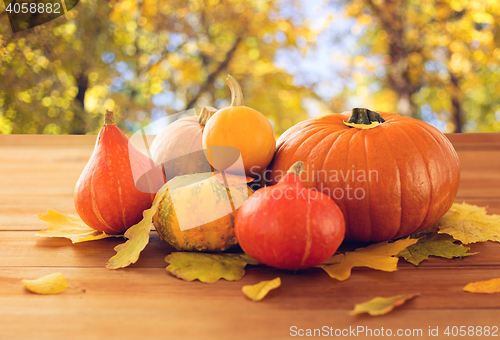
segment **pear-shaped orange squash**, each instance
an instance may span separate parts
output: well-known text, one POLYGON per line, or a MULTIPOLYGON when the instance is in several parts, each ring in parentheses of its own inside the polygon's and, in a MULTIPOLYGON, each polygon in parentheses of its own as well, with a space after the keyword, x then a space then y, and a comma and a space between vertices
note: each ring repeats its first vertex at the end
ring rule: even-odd
POLYGON ((112 234, 122 233, 142 219, 142 212, 151 207, 155 194, 164 183, 164 179, 161 169, 150 159, 136 148, 116 125, 111 111, 107 111, 103 127, 99 133, 94 151, 76 185, 74 198, 76 210, 81 218, 87 225, 96 230, 112 234))

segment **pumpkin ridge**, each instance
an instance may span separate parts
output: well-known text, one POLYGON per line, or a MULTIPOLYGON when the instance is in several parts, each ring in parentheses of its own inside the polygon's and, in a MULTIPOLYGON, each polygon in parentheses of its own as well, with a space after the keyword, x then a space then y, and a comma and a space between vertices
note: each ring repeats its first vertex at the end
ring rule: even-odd
POLYGON ((123 201, 121 183, 118 177, 117 181, 118 195, 117 195, 119 199, 121 213, 122 215, 122 219, 123 225, 126 229, 125 207, 124 209, 123 201))
MULTIPOLYGON (((370 231, 370 237, 372 233, 373 235, 373 228, 371 220, 372 220, 371 215, 370 193, 370 184, 368 181, 368 183, 365 187, 366 192, 366 196, 364 196, 368 199, 367 203, 368 207, 367 209, 369 218, 368 219, 369 223, 368 228, 370 231)), ((368 164, 368 160, 367 139, 367 133, 363 135, 364 138, 364 142, 365 161, 365 165, 366 171, 365 169, 365 174, 368 173, 370 168, 368 164)))
MULTIPOLYGON (((348 142, 347 143, 348 148, 346 156, 344 166, 340 169, 347 169, 347 167, 349 160, 349 156, 351 142, 353 137, 359 130, 354 130, 350 129, 345 131, 352 131, 354 132, 349 136, 346 137, 350 137, 348 142)), ((344 181, 340 181, 342 182, 342 188, 343 192, 345 192, 345 188, 346 186, 344 181)), ((343 202, 342 205, 342 207, 347 211, 346 206, 343 202)), ((346 231, 345 238, 348 238, 348 234, 351 232, 348 233, 346 228, 346 231)), ((348 213, 344 213, 344 216, 348 215, 346 214, 348 213)), ((344 134, 342 134, 343 137, 343 135, 347 134, 347 132, 344 134)), ((346 220, 346 226, 348 222, 346 220)), ((347 217, 344 218, 347 220, 347 217)), ((333 149, 334 148, 330 149, 333 150, 333 149)))
POLYGON ((400 201, 400 213, 399 211, 400 216, 400 220, 399 224, 396 229, 396 232, 392 234, 391 240, 397 233, 398 233, 401 228, 401 226, 404 210, 403 212, 402 196, 402 192, 401 173, 400 171, 398 162, 396 160, 392 151, 391 145, 387 137, 384 132, 380 135, 382 135, 384 140, 386 143, 388 151, 396 166, 398 182, 399 183, 398 190, 400 201))
MULTIPOLYGON (((318 136, 315 136, 318 132, 326 129, 326 127, 321 128, 321 130, 318 126, 318 130, 313 132, 311 132, 310 136, 309 136, 305 139, 296 147, 292 156, 292 157, 288 158, 291 160, 292 164, 294 163, 294 159, 301 146, 307 142, 310 139, 318 136)), ((287 168, 290 168, 288 167, 292 165, 287 165, 287 168)))
MULTIPOLYGON (((337 149, 333 147, 341 135, 345 133, 345 132, 349 130, 338 130, 333 133, 327 135, 323 140, 324 144, 327 145, 331 144, 330 148, 323 158, 320 169, 323 169, 325 163, 329 155, 332 150, 337 149), (332 141, 329 140, 332 139, 332 141)), ((311 150, 310 154, 311 154, 319 147, 323 147, 322 143, 318 143, 318 145, 311 150)))
POLYGON ((94 215, 98 220, 101 223, 108 228, 108 229, 116 232, 117 231, 110 226, 108 224, 103 218, 97 205, 95 197, 94 182, 94 172, 92 172, 91 176, 90 187, 91 201, 92 211, 94 215))
MULTIPOLYGON (((315 124, 301 124, 304 125, 302 128, 303 129, 296 129, 299 131, 295 131, 293 132, 289 135, 285 135, 286 131, 279 139, 281 139, 283 141, 291 137, 295 138, 301 136, 301 130, 305 129, 311 126, 312 126, 313 129, 319 129, 317 130, 311 131, 311 136, 308 137, 301 142, 300 145, 302 144, 318 131, 321 129, 325 129, 318 126, 313 125, 315 124)), ((279 149, 282 145, 283 142, 280 142, 282 143, 277 145, 277 149, 279 149)))
MULTIPOLYGON (((338 136, 333 142, 333 143, 328 151, 323 163, 322 167, 319 169, 323 169, 325 164, 330 159, 330 155, 336 153, 339 149, 342 150, 345 148, 338 147, 337 144, 347 143, 341 138, 347 138, 346 134, 350 131, 356 131, 349 129, 344 129, 340 130, 338 136)), ((337 200, 332 198, 341 210, 344 216, 346 215, 345 203, 341 200, 337 200)), ((349 231, 346 227, 345 236, 347 239, 349 231)), ((342 154, 346 156, 346 163, 348 158, 348 152, 342 154)), ((347 217, 346 220, 346 226, 347 224, 347 217)), ((351 137, 352 140, 353 133, 351 137)), ((349 145, 349 143, 346 144, 349 145)))
MULTIPOLYGON (((338 147, 337 149, 336 145, 342 136, 350 130, 346 129, 347 130, 337 130, 338 134, 331 145, 330 148, 326 154, 321 167, 318 169, 323 169, 325 164, 329 158, 330 154, 333 153, 338 152, 338 147)), ((343 208, 343 203, 339 204, 339 202, 336 202, 336 204, 340 207, 341 204, 343 208)))
POLYGON ((423 218, 413 231, 411 231, 411 234, 418 232, 423 223, 426 219, 431 207, 433 199, 433 185, 431 180, 431 176, 429 172, 429 165, 425 160, 425 158, 420 149, 415 143, 412 136, 410 136, 406 130, 400 125, 402 124, 394 124, 395 127, 399 129, 406 135, 408 140, 415 146, 415 148, 420 156, 422 162, 425 166, 426 172, 426 177, 429 184, 430 192, 430 197, 426 212, 423 218))
MULTIPOLYGON (((436 136, 426 129, 426 126, 419 124, 415 124, 422 130, 427 134, 442 148, 443 144, 436 137, 436 136)), ((448 183, 451 187, 453 175, 452 174, 452 170, 450 166, 449 167, 448 157, 444 154, 443 154, 441 149, 440 149, 443 156, 447 161, 448 169, 448 183)), ((442 216, 448 211, 451 206, 453 202, 454 201, 452 201, 447 208, 435 215, 437 215, 442 216)), ((456 152, 452 146, 453 153, 454 151, 456 157, 456 152)), ((457 158, 458 160, 458 155, 457 158)))
POLYGON ((312 237, 310 227, 310 223, 311 223, 310 219, 310 215, 311 209, 310 205, 307 205, 306 220, 306 230, 307 238, 303 256, 300 265, 301 268, 303 266, 306 260, 309 255, 312 241, 312 237))

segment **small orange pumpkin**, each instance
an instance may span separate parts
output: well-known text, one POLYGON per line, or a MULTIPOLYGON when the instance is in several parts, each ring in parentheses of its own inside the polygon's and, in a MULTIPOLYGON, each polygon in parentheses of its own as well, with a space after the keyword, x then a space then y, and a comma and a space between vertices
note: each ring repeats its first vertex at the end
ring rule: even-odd
POLYGON ((301 175, 305 187, 314 188, 330 196, 342 210, 346 223, 346 239, 362 242, 379 242, 410 235, 425 229, 440 219, 450 208, 457 193, 460 176, 459 159, 452 145, 442 133, 425 122, 391 113, 379 113, 364 109, 353 109, 351 113, 333 114, 304 121, 287 130, 278 140, 276 153, 270 168, 270 177, 266 176, 270 184, 275 184, 291 165, 299 160, 305 162, 306 170, 301 175))
POLYGON ((243 170, 247 176, 256 177, 264 170, 271 161, 273 157, 275 149, 275 137, 272 126, 266 117, 259 112, 251 108, 243 106, 243 96, 241 88, 235 78, 230 75, 225 80, 231 91, 232 99, 231 106, 221 109, 214 114, 207 123, 203 132, 203 148, 207 150, 207 157, 214 168, 221 171, 225 170, 236 173, 243 174, 243 170), (241 154, 244 169, 238 168, 238 166, 231 166, 234 162, 234 158, 229 155, 231 148, 236 148, 241 154), (218 155, 214 155, 214 150, 221 150, 218 155), (216 147, 231 147, 219 149, 216 147))

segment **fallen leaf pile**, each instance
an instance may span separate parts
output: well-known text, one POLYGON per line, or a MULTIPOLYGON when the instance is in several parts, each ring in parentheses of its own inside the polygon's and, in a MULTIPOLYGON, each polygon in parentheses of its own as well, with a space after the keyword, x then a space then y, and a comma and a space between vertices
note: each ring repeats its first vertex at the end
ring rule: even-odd
MULTIPOLYGON (((470 256, 478 253, 469 253, 469 248, 462 245, 472 243, 490 241, 500 242, 500 215, 488 215, 485 208, 463 203, 453 205, 447 214, 438 222, 423 232, 392 242, 382 242, 333 256, 320 266, 331 277, 340 281, 348 280, 354 267, 365 267, 389 272, 397 270, 398 261, 400 257, 417 266, 431 256, 450 258, 470 256)), ((117 254, 109 260, 106 267, 110 269, 124 268, 137 261, 141 252, 149 242, 149 235, 152 225, 152 218, 165 194, 164 186, 156 196, 151 208, 144 211, 142 221, 128 229, 124 235, 110 235, 90 229, 79 217, 61 214, 53 210, 49 210, 48 214, 39 215, 40 220, 48 224, 50 228, 38 232, 36 236, 53 237, 67 237, 74 243, 103 239, 109 237, 125 237, 128 241, 115 247, 117 254)), ((198 280, 205 283, 212 283, 222 279, 229 281, 241 280, 245 273, 246 264, 257 265, 257 261, 244 254, 218 254, 175 252, 164 258, 169 264, 166 269, 177 278, 189 281, 198 280)), ((371 315, 382 315, 419 294, 405 294, 386 298, 377 297, 369 301, 355 306, 351 314, 367 313, 371 315)), ((42 294, 58 293, 66 289, 67 285, 63 275, 56 273, 36 280, 23 280, 23 284, 31 291, 42 294)), ((270 290, 275 289, 281 285, 281 279, 278 277, 273 280, 263 281, 254 285, 245 285, 241 290, 250 300, 259 301, 265 297, 270 290)), ((500 279, 470 283, 464 287, 464 291, 476 293, 491 293, 500 292, 500 279)))

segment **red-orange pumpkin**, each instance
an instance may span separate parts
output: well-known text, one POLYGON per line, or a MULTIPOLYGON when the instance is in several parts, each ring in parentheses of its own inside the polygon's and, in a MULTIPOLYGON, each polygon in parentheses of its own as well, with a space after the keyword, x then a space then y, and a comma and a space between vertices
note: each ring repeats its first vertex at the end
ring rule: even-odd
POLYGON ((425 229, 441 218, 452 205, 458 189, 460 174, 459 160, 454 148, 445 136, 435 128, 419 120, 388 113, 378 113, 364 109, 353 109, 351 117, 349 113, 333 114, 304 121, 287 130, 277 141, 277 150, 266 177, 269 184, 275 184, 293 163, 300 160, 306 162, 306 169, 301 176, 306 187, 314 188, 330 196, 342 210, 346 223, 346 240, 365 242, 378 242, 406 236, 425 229))
POLYGON ((155 194, 164 183, 163 175, 160 168, 155 165, 151 160, 134 146, 116 125, 111 111, 107 111, 103 127, 98 134, 96 145, 92 155, 81 175, 76 185, 74 199, 76 210, 83 221, 93 229, 111 234, 117 234, 125 231, 133 225, 141 221, 143 211, 151 207, 155 194))
POLYGON ((213 170, 206 158, 203 150, 202 139, 202 134, 207 120, 217 111, 212 108, 204 107, 199 117, 192 117, 182 118, 164 128, 154 139, 150 149, 152 158, 154 162, 163 168, 167 181, 179 176, 190 174, 211 172, 213 170))
POLYGON ((239 244, 245 253, 260 262, 279 269, 295 270, 308 268, 321 264, 333 255, 344 239, 345 227, 342 213, 335 203, 328 196, 313 190, 304 188, 298 176, 304 167, 304 163, 299 161, 293 165, 285 176, 276 185, 259 189, 245 201, 236 215, 235 224, 235 233, 239 244))

